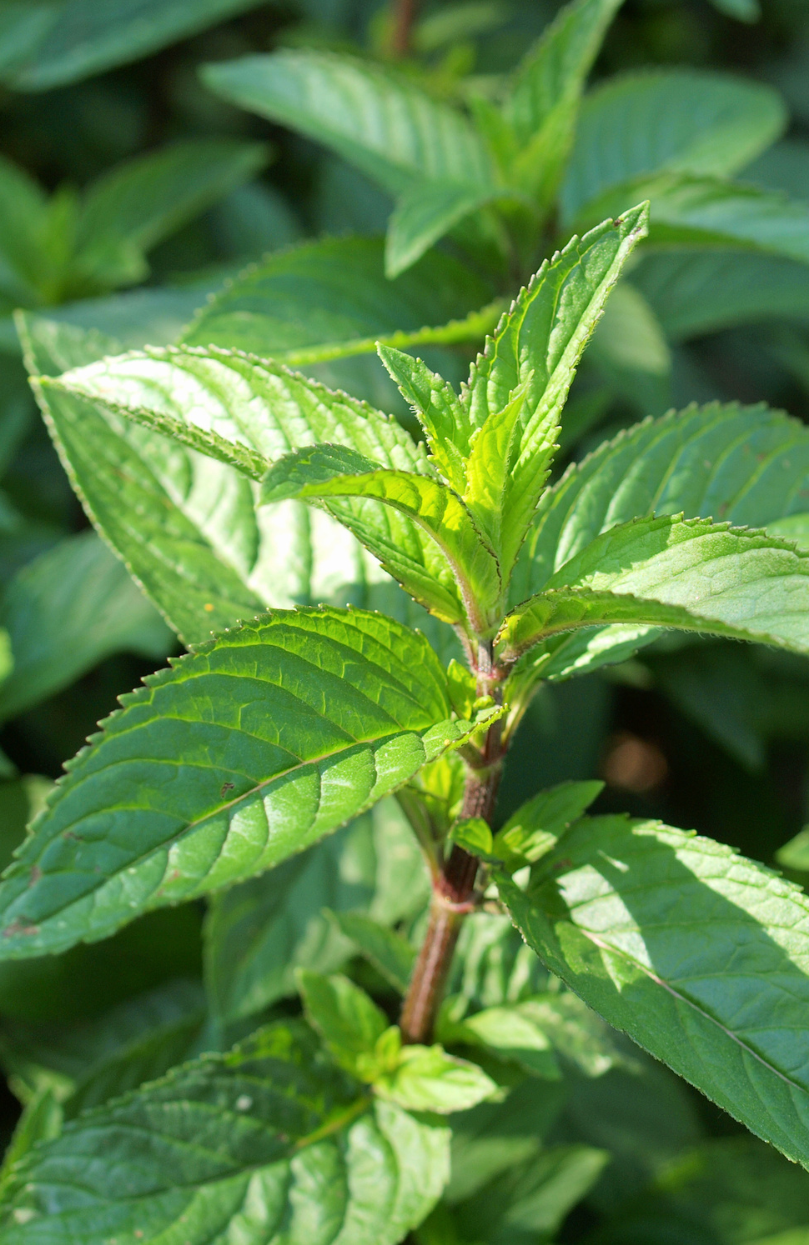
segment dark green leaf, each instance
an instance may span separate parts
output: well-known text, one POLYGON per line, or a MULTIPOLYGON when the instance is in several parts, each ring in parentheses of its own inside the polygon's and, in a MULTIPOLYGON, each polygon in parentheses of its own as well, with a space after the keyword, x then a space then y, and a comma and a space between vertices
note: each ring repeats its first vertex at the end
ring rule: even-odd
POLYGON ((391 985, 403 995, 407 989, 416 955, 415 951, 401 935, 363 913, 349 911, 331 913, 332 918, 344 936, 354 943, 357 949, 391 985))
POLYGON ((276 613, 212 641, 152 677, 106 722, 104 732, 76 759, 0 889, 0 904, 5 922, 0 958, 29 957, 107 935, 145 910, 206 893, 258 873, 305 848, 408 780, 420 767, 470 735, 474 725, 451 721, 445 675, 425 638, 378 614, 324 609, 276 613))
POLYGON ((237 348, 298 367, 361 352, 372 352, 378 339, 400 347, 432 341, 470 340, 490 329, 483 315, 478 326, 476 312, 494 298, 492 286, 446 255, 434 254, 392 282, 384 277, 382 241, 362 238, 325 238, 274 254, 248 269, 201 308, 181 339, 189 345, 237 348))
POLYGON ((42 1241, 43 1228, 55 1243, 79 1240, 85 1245, 106 1245, 112 1237, 152 1240, 175 1234, 189 1245, 205 1245, 217 1236, 272 1237, 281 1232, 323 1245, 394 1245, 431 1209, 448 1175, 448 1129, 419 1121, 387 1102, 371 1103, 359 1087, 324 1058, 310 1029, 301 1022, 272 1025, 226 1056, 204 1058, 135 1093, 70 1123, 59 1139, 39 1148, 15 1170, 15 1182, 7 1194, 3 1245, 33 1245, 42 1241))
POLYGON ((802 1055, 793 1041, 809 996, 806 935, 809 901, 798 888, 720 844, 655 823, 605 817, 581 821, 567 832, 557 852, 545 858, 527 894, 505 880, 500 890, 525 937, 551 969, 602 1015, 792 1159, 809 1166, 809 1083, 802 1055))
POLYGON ((87 77, 119 64, 127 63, 236 14, 257 6, 257 0, 196 0, 192 6, 185 0, 106 0, 102 5, 93 0, 58 0, 43 6, 17 6, 18 11, 9 17, 3 30, 8 49, 0 47, 0 62, 3 79, 17 90, 40 91, 87 77))

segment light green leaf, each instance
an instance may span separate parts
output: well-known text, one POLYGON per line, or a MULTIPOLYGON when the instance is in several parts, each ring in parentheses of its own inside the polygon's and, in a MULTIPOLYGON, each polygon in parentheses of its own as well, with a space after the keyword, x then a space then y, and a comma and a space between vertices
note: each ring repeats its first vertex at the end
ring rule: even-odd
POLYGON ((803 322, 809 321, 809 274, 805 264, 778 256, 735 250, 703 250, 667 250, 647 255, 633 272, 631 281, 644 295, 670 339, 681 340, 739 324, 795 318, 803 322))
POLYGON ((79 247, 90 255, 106 246, 122 242, 146 251, 242 183, 250 179, 265 166, 269 154, 266 145, 226 139, 192 139, 170 145, 115 166, 90 185, 85 194, 79 228, 79 247))
POLYGON ((759 20, 761 16, 761 10, 759 0, 710 0, 714 7, 723 13, 744 22, 753 23, 759 20))
POLYGON ((130 651, 155 659, 164 658, 173 646, 173 636, 150 603, 132 581, 126 569, 93 532, 70 537, 33 560, 13 577, 0 600, 0 625, 8 631, 13 655, 13 671, 0 687, 0 718, 12 717, 63 688, 115 651, 130 651))
POLYGON ((499 195, 495 185, 466 185, 448 182, 418 182, 399 199, 390 219, 386 243, 385 262, 386 276, 395 278, 408 269, 434 244, 470 213, 499 195))
POLYGON ((780 866, 802 872, 809 871, 809 827, 804 826, 798 834, 777 850, 775 857, 780 866))
MULTIPOLYGON (((393 583, 347 531, 327 515, 294 501, 259 514, 257 486, 229 467, 119 415, 98 403, 52 391, 37 394, 71 479, 90 516, 136 578, 186 642, 198 641, 268 607, 327 601, 376 608, 422 627, 445 657, 456 655, 453 633, 424 612, 393 583)), ((241 375, 212 361, 208 390, 195 375, 175 374, 170 361, 155 363, 157 383, 149 390, 143 377, 125 375, 127 393, 158 404, 158 415, 166 415, 161 403, 185 425, 186 405, 170 402, 171 389, 194 394, 207 427, 211 422, 237 440, 251 429, 262 447, 280 453, 289 447, 289 435, 313 438, 300 414, 298 390, 290 394, 283 379, 275 391, 277 406, 263 404, 258 418, 251 423, 249 396, 237 403, 241 375), (284 416, 290 406, 295 416, 291 426, 284 416), (231 404, 239 420, 235 424, 228 413, 231 404), (222 389, 231 399, 222 406, 222 389)), ((382 433, 367 440, 369 408, 346 397, 337 405, 342 419, 316 395, 329 393, 315 386, 315 400, 306 407, 321 433, 344 441, 359 437, 359 448, 384 461, 390 453, 394 465, 412 465, 414 453, 425 458, 395 421, 376 422, 382 433)), ((29 368, 36 373, 56 374, 118 352, 117 342, 64 325, 28 319, 22 325, 29 368)), ((416 542, 403 538, 400 543, 411 550, 416 542)), ((193 351, 188 353, 193 367, 200 361, 193 351)), ((440 571, 443 560, 436 550, 435 563, 440 571)), ((410 522, 388 512, 397 524, 410 522)))
POLYGON ((362 1080, 374 1080, 377 1071, 375 1049, 379 1040, 389 1027, 387 1018, 366 993, 346 977, 338 974, 327 976, 308 970, 300 969, 297 976, 307 1018, 324 1040, 326 1047, 339 1065, 362 1080))
POLYGON ((520 1013, 546 1035, 553 1048, 566 1064, 579 1074, 591 1079, 601 1077, 613 1068, 627 1066, 634 1072, 638 1071, 637 1062, 628 1059, 617 1043, 615 1032, 574 993, 558 991, 531 996, 518 1003, 520 1013))
POLYGON ((384 276, 382 240, 362 238, 326 238, 307 242, 267 257, 234 279, 201 308, 181 338, 187 345, 216 345, 245 350, 295 367, 374 350, 379 339, 401 347, 423 343, 473 339, 489 330, 491 313, 477 313, 494 298, 494 288, 450 257, 436 253, 392 282, 384 276))
POLYGON ((453 490, 435 479, 409 472, 387 470, 348 447, 323 445, 299 450, 278 459, 263 479, 261 497, 265 503, 292 499, 315 500, 348 497, 376 499, 405 515, 431 538, 443 556, 458 588, 453 598, 443 584, 407 562, 384 532, 369 525, 361 527, 347 516, 342 519, 385 567, 419 602, 446 622, 463 623, 466 617, 476 633, 486 636, 495 624, 502 588, 497 559, 465 505, 453 490))
POLYGON ((483 143, 463 114, 425 94, 414 82, 390 69, 346 56, 308 49, 296 49, 205 66, 202 72, 204 84, 231 102, 296 130, 324 144, 395 196, 411 191, 414 176, 424 181, 490 188, 493 173, 483 143))
POLYGON ((426 1046, 413 1045, 402 1047, 395 1068, 375 1079, 374 1088, 376 1094, 410 1110, 448 1114, 469 1109, 496 1093, 497 1087, 494 1081, 476 1064, 447 1054, 440 1045, 426 1046))
POLYGON ((325 609, 278 612, 212 641, 153 676, 106 722, 104 731, 75 760, 0 888, 0 906, 5 924, 0 958, 29 957, 107 935, 145 910, 206 893, 263 871, 318 840, 408 780, 419 768, 471 734, 474 724, 451 721, 445 675, 425 638, 380 614, 325 609))
POLYGON ((450 832, 450 841, 462 847, 468 852, 490 863, 499 863, 499 858, 493 851, 493 836, 488 823, 479 817, 472 817, 463 819, 455 824, 450 832))
POLYGON ((378 348, 379 356, 404 397, 414 410, 423 426, 431 455, 447 481, 456 491, 462 493, 466 485, 466 460, 470 454, 473 431, 466 406, 461 402, 449 382, 427 368, 423 361, 381 343, 378 348))
POLYGON ((507 860, 511 854, 522 860, 533 863, 553 847, 567 828, 582 815, 603 789, 603 783, 598 780, 581 782, 565 782, 539 793, 527 801, 512 815, 498 832, 494 841, 494 851, 507 860))
POLYGON ((518 1005, 492 1007, 464 1017, 461 1021, 439 1024, 438 1035, 445 1044, 478 1045, 487 1048, 500 1058, 514 1061, 531 1074, 546 1080, 558 1080, 562 1076, 551 1043, 541 1026, 518 1005))
MULTIPOLYGON (((542 498, 531 535, 524 546, 512 580, 510 597, 515 606, 543 588, 553 574, 601 533, 638 515, 685 512, 686 516, 715 516, 739 526, 762 527, 792 512, 804 512, 809 496, 809 436, 804 425, 764 406, 747 407, 714 403, 645 421, 606 444, 573 468, 542 498)), ((613 660, 621 660, 655 636, 646 629, 618 626, 598 632, 584 631, 551 641, 531 658, 543 665, 543 677, 562 677, 613 660)))
POLYGON ((738 172, 780 136, 787 123, 787 114, 780 95, 764 84, 703 71, 678 69, 646 71, 608 80, 589 95, 582 106, 575 141, 561 194, 562 218, 569 223, 611 188, 665 171, 684 174, 725 176, 738 172))
POLYGON ((616 816, 583 820, 569 830, 558 850, 543 861, 527 894, 504 879, 500 891, 521 931, 546 964, 606 1020, 629 1035, 757 1134, 797 1161, 809 1166, 809 1081, 801 1051, 795 1048, 794 1036, 809 997, 807 926, 809 900, 798 888, 721 844, 652 822, 635 822, 616 816))
POLYGON ((417 953, 402 936, 379 922, 360 912, 345 911, 330 914, 343 935, 354 943, 357 949, 390 984, 404 996, 406 992, 417 953))
POLYGON ((139 1091, 68 1124, 61 1138, 35 1150, 17 1170, 6 1200, 3 1245, 34 1245, 46 1221, 58 1241, 81 1240, 84 1245, 107 1245, 110 1235, 153 1240, 175 1236, 190 1245, 205 1245, 215 1238, 271 1239, 281 1231, 293 1239, 312 1241, 314 1228, 318 1245, 394 1245, 429 1212, 448 1176, 448 1129, 432 1122, 421 1122, 387 1102, 371 1103, 360 1087, 326 1059, 312 1033, 302 1022, 280 1023, 266 1029, 225 1056, 206 1056, 139 1091))
POLYGON ((473 427, 480 429, 481 449, 475 448, 475 471, 468 481, 468 501, 499 554, 504 579, 508 577, 542 491, 555 449, 561 413, 578 362, 628 255, 647 229, 648 208, 643 204, 616 221, 606 221, 581 239, 573 238, 562 252, 546 263, 519 296, 474 365, 464 397, 473 427), (522 402, 514 401, 522 389, 522 402))
POLYGON ((510 169, 511 177, 525 190, 538 194, 542 203, 547 203, 555 191, 572 143, 581 93, 606 31, 623 0, 576 0, 562 8, 536 45, 518 65, 504 104, 504 113, 522 150, 510 169))
POLYGON ((614 386, 628 393, 637 395, 637 404, 645 416, 656 399, 660 409, 665 409, 672 363, 671 352, 661 325, 653 309, 635 286, 624 279, 612 292, 591 343, 588 359, 604 370, 614 386))
POLYGON ((15 5, 17 11, 7 16, 2 31, 7 46, 0 49, 2 79, 16 90, 41 91, 83 79, 117 65, 128 63, 237 14, 256 7, 257 0, 196 0, 192 6, 185 0, 106 0, 102 5, 93 0, 53 0, 45 5, 15 5))
POLYGON ((727 524, 663 517, 630 521, 603 534, 550 578, 544 592, 522 604, 508 616, 496 641, 501 659, 512 662, 531 645, 559 631, 619 622, 678 628, 774 644, 798 652, 809 652, 809 555, 798 553, 793 544, 763 533, 731 528, 727 524))

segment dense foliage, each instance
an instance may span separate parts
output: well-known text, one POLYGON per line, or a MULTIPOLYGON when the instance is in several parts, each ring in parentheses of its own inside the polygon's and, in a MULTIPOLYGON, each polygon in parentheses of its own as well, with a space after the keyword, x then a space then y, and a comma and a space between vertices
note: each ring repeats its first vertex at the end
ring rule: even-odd
POLYGON ((664 1245, 797 1245, 809 1239, 809 945, 807 763, 809 736, 809 17, 799 0, 603 0, 373 4, 362 0, 9 0, 0 7, 0 575, 0 1062, 7 1077, 0 1193, 2 1245, 537 1245, 549 1241, 664 1245))

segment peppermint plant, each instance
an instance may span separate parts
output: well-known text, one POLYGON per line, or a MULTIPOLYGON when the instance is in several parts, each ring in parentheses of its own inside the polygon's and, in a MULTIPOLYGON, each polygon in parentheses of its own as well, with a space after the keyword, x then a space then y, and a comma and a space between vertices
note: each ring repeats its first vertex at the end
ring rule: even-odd
POLYGON ((551 1085, 572 1062, 588 1077, 633 1058, 599 1017, 632 1038, 790 1158, 809 1167, 809 1082, 800 1032, 809 995, 809 900, 796 886, 718 843, 660 823, 587 812, 602 784, 581 781, 538 793, 500 825, 495 807, 502 768, 520 718, 543 681, 568 678, 624 658, 671 628, 809 653, 809 555, 801 551, 809 432, 777 411, 715 404, 644 421, 552 479, 564 403, 579 360, 626 262, 648 227, 646 203, 570 242, 545 262, 487 339, 460 393, 417 358, 380 344, 379 355, 421 424, 418 440, 384 413, 267 359, 214 346, 156 347, 110 356, 94 335, 22 317, 20 325, 37 394, 67 467, 94 521, 190 649, 131 693, 70 764, 0 883, 3 960, 29 960, 109 937, 143 912, 208 896, 206 1001, 162 998, 125 1017, 83 1073, 29 1053, 18 1074, 32 1092, 0 1180, 4 1244, 319 1241, 344 1245, 547 1239, 604 1168, 604 1151, 574 1144, 538 1148, 514 1126, 514 1112, 542 1113, 551 1085), (312 604, 260 613, 255 607, 257 554, 248 534, 259 531, 288 577, 300 557, 328 565, 337 593, 364 592, 360 605, 312 604), (362 899, 362 845, 369 823, 378 867, 371 902, 362 899), (339 561, 355 568, 350 592, 339 561))

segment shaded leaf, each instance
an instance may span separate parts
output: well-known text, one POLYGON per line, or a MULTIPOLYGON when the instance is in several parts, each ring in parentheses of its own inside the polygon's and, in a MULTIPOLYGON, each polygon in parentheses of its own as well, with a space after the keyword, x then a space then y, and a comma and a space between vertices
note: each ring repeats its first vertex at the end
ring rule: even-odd
POLYGON ((41 1239, 43 1216, 58 1240, 80 1239, 86 1245, 103 1245, 111 1233, 155 1239, 179 1230, 185 1243, 204 1245, 216 1234, 259 1233, 270 1239, 279 1229, 310 1239, 314 1222, 321 1245, 394 1245, 431 1209, 448 1175, 448 1129, 417 1120, 387 1102, 371 1104, 358 1085, 327 1062, 307 1025, 296 1021, 270 1026, 225 1056, 208 1056, 173 1072, 168 1077, 68 1125, 61 1138, 38 1150, 15 1171, 16 1179, 7 1196, 4 1236, 9 1245, 28 1245, 41 1239))
POLYGON ((0 604, 0 623, 9 632, 15 669, 0 687, 0 718, 10 718, 62 689, 113 652, 127 650, 155 659, 164 658, 173 646, 172 633, 133 582, 125 568, 93 532, 70 537, 24 566, 7 585, 0 604))
POLYGON ((787 114, 780 96, 766 85, 715 73, 678 68, 648 71, 612 78, 592 91, 582 106, 574 145, 561 193, 562 217, 568 223, 609 189, 664 170, 697 175, 728 175, 738 172, 774 141, 786 126, 787 114))
POLYGON ((327 238, 307 242, 267 257, 230 282, 199 310, 181 339, 189 345, 237 348, 298 367, 316 362, 374 350, 378 339, 400 346, 433 341, 469 340, 489 330, 485 317, 478 328, 475 313, 494 298, 492 286, 449 257, 436 253, 392 282, 384 276, 382 240, 361 238, 327 238))
POLYGON ((332 913, 332 918, 342 933, 353 942, 358 950, 394 988, 404 995, 407 989, 416 956, 415 950, 401 935, 363 913, 349 911, 332 913))
POLYGON ((808 901, 798 888, 718 843, 652 822, 632 822, 622 816, 582 820, 568 831, 558 852, 546 857, 527 894, 504 879, 500 890, 522 932, 547 965, 614 1026, 623 1030, 760 1136, 797 1161, 809 1165, 809 1084, 802 1055, 793 1042, 808 992, 806 932, 808 901))
POLYGON ((367 993, 346 977, 336 974, 328 976, 308 970, 300 969, 297 976, 307 1018, 323 1039, 326 1047, 339 1065, 362 1080, 375 1080, 376 1046, 389 1027, 387 1017, 373 1002, 367 993))

